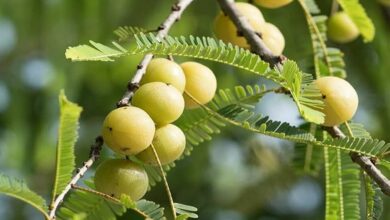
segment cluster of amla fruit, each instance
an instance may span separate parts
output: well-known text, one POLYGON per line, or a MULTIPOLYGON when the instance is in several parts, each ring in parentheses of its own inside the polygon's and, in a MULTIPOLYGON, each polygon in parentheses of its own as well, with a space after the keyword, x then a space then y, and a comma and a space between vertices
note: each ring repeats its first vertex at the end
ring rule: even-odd
MULTIPOLYGON (((172 123, 180 117, 185 108, 196 108, 211 101, 215 94, 217 86, 216 76, 208 67, 196 62, 185 62, 180 65, 170 60, 162 58, 155 58, 148 65, 140 87, 134 94, 131 101, 132 105, 115 109, 108 114, 103 124, 102 136, 107 146, 120 155, 134 156, 144 163, 158 167, 157 154, 161 165, 166 165, 180 158, 184 151, 186 143, 186 139, 183 131, 172 123)), ((97 168, 94 180, 96 189, 111 196, 120 197, 122 193, 130 196, 135 202, 144 196, 148 188, 148 176, 143 167, 135 162, 125 159, 110 159, 105 161, 97 168)))
MULTIPOLYGON (((236 8, 241 15, 245 17, 255 32, 259 34, 265 44, 270 50, 273 54, 277 56, 281 55, 284 49, 285 45, 285 40, 283 35, 279 29, 274 25, 270 23, 266 22, 260 10, 255 6, 249 3, 241 2, 235 3, 236 8)), ((246 40, 238 31, 236 27, 229 17, 222 12, 216 17, 214 25, 214 30, 216 37, 227 43, 230 43, 237 46, 248 49, 250 47, 246 40)), ((256 0, 255 3, 263 7, 270 8, 278 8, 283 6, 293 1, 291 0, 256 0)))

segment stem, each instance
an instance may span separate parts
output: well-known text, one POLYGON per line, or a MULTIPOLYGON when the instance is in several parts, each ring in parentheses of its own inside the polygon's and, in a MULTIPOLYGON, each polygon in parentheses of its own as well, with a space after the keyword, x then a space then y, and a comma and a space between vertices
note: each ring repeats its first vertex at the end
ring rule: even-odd
MULTIPOLYGON (((92 145, 89 159, 83 163, 83 167, 79 168, 76 174, 61 193, 55 199, 50 206, 50 210, 49 215, 50 219, 55 219, 55 213, 58 207, 63 200, 66 194, 68 193, 72 186, 76 184, 78 180, 82 177, 98 158, 100 154, 100 151, 104 142, 102 137, 98 136, 96 139, 94 144, 92 145)), ((194 0, 178 0, 171 8, 171 12, 165 21, 158 27, 158 31, 156 37, 159 39, 163 39, 167 34, 169 30, 175 22, 179 20, 183 12, 194 0)), ((128 83, 127 90, 120 101, 117 103, 117 107, 126 106, 133 95, 135 90, 137 89, 145 71, 146 67, 153 57, 153 54, 146 54, 138 66, 134 76, 130 82, 128 83)))
POLYGON ((246 18, 237 9, 234 2, 229 0, 217 0, 223 12, 230 18, 237 28, 238 32, 243 34, 250 46, 253 52, 259 55, 264 61, 268 62, 272 66, 281 66, 282 61, 286 59, 283 55, 279 56, 275 56, 271 51, 265 44, 259 35, 260 33, 256 33, 246 18))
POLYGON ((151 148, 153 151, 154 156, 157 161, 159 167, 163 180, 166 192, 167 192, 168 197, 172 212, 174 219, 176 219, 176 212, 172 196, 168 183, 167 179, 166 178, 165 173, 162 166, 161 162, 153 144, 151 144, 151 148))
POLYGON ((86 188, 76 185, 71 185, 72 189, 73 189, 86 192, 91 193, 104 198, 108 200, 110 200, 116 203, 121 204, 121 201, 118 199, 107 194, 88 188, 86 188))
POLYGON ((100 135, 95 139, 95 143, 91 146, 90 157, 86 162, 84 162, 82 167, 78 169, 76 174, 67 185, 61 193, 55 199, 51 204, 50 206, 50 210, 49 215, 50 219, 55 219, 55 213, 60 204, 63 200, 65 196, 70 190, 73 187, 71 186, 76 184, 80 178, 82 178, 89 168, 91 167, 95 160, 99 159, 101 149, 103 144, 103 139, 100 135))
MULTIPOLYGON (((77 185, 72 185, 72 187, 73 189, 83 191, 89 193, 94 194, 98 196, 103 197, 105 199, 110 200, 116 203, 121 204, 123 203, 118 199, 109 195, 92 189, 88 188, 81 187, 77 185)), ((150 217, 138 209, 136 208, 130 208, 146 219, 150 217)))
MULTIPOLYGON (((117 104, 118 107, 129 105, 128 104, 134 94, 134 92, 138 87, 133 85, 139 85, 140 82, 145 72, 147 66, 152 59, 154 54, 146 54, 138 66, 133 78, 128 84, 127 90, 120 100, 117 104)), ((168 17, 158 28, 156 36, 157 39, 164 39, 168 32, 175 22, 179 21, 180 17, 185 9, 191 4, 193 0, 180 0, 171 7, 171 13, 168 17)))

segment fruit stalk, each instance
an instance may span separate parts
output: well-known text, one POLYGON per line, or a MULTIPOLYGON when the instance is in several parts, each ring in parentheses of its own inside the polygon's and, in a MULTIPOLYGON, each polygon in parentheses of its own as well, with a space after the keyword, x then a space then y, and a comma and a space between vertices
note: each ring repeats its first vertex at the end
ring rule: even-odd
POLYGON ((252 51, 260 56, 264 61, 268 62, 272 66, 279 65, 285 58, 283 55, 279 56, 275 56, 271 51, 265 44, 261 37, 261 33, 256 33, 250 24, 244 16, 239 13, 234 4, 234 1, 226 0, 217 0, 222 10, 233 22, 237 28, 238 32, 243 35, 246 39, 250 46, 252 51))
MULTIPOLYGON (((138 66, 133 78, 128 84, 127 90, 121 99, 117 104, 118 107, 129 105, 128 104, 131 98, 134 94, 134 92, 137 88, 145 72, 147 66, 152 59, 154 54, 146 54, 138 66)), ((157 29, 158 30, 156 36, 157 39, 164 39, 168 32, 175 22, 179 21, 180 17, 183 12, 193 0, 180 0, 172 6, 170 15, 168 17, 157 29)))
MULTIPOLYGON (((87 171, 93 164, 98 157, 99 157, 101 148, 104 142, 101 136, 99 136, 95 139, 95 143, 91 146, 91 150, 90 155, 88 160, 84 162, 82 167, 77 169, 76 173, 71 180, 64 189, 55 199, 50 206, 49 217, 54 220, 56 211, 66 195, 79 180, 87 171)), ((159 39, 163 39, 166 35, 175 22, 179 20, 183 12, 194 0, 178 0, 171 8, 171 12, 167 18, 158 28, 156 37, 159 39)), ((142 78, 145 72, 146 67, 153 57, 153 54, 147 54, 140 62, 135 73, 133 78, 129 82, 125 93, 121 99, 117 104, 118 107, 128 105, 129 101, 138 87, 138 85, 142 78)))
MULTIPOLYGON (((249 43, 253 52, 260 55, 263 60, 267 62, 272 66, 281 67, 281 63, 286 57, 282 56, 278 57, 273 55, 264 43, 259 35, 255 33, 253 29, 243 16, 239 14, 235 7, 234 2, 227 0, 217 0, 223 12, 230 17, 230 18, 236 26, 238 30, 242 33, 249 43)), ((350 156, 353 162, 359 165, 378 185, 381 189, 384 194, 390 196, 390 182, 374 164, 369 157, 362 156, 356 153, 350 153, 350 156)), ((323 127, 332 137, 337 138, 344 138, 346 137, 341 131, 338 127, 323 127)))

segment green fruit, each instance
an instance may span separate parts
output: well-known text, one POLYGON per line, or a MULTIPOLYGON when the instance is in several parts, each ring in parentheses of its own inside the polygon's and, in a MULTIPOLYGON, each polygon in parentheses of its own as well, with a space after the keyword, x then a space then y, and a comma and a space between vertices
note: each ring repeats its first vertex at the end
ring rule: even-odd
POLYGON ((141 85, 152 82, 162 82, 170 84, 176 88, 181 92, 184 93, 185 84, 186 80, 183 72, 180 66, 176 63, 167 59, 163 58, 154 58, 147 66, 145 74, 141 82, 141 85))
POLYGON ((207 67, 199 63, 195 62, 187 62, 180 64, 183 70, 186 77, 186 83, 185 92, 192 96, 191 97, 186 94, 184 95, 185 103, 186 108, 194 108, 199 107, 199 103, 203 105, 207 103, 212 100, 216 92, 217 84, 216 78, 213 72, 207 67), (198 101, 196 102, 192 99, 193 98, 198 101))
MULTIPOLYGON (((181 129, 176 126, 172 124, 169 124, 164 126, 157 129, 152 143, 159 157, 161 164, 164 165, 168 164, 174 161, 180 157, 184 151, 186 143, 186 139, 184 134, 181 129)), ((153 165, 158 165, 157 161, 152 148, 150 146, 145 150, 136 156, 144 162, 153 165)))
POLYGON ((348 82, 343 79, 336 77, 323 77, 316 80, 315 82, 321 92, 325 105, 324 109, 322 110, 325 115, 325 122, 322 124, 325 126, 335 126, 345 122, 349 120, 353 117, 357 110, 358 104, 358 96, 355 90, 348 82))
POLYGON ((168 124, 176 120, 180 117, 183 112, 184 108, 184 100, 182 95, 179 90, 172 86, 165 83, 159 82, 152 82, 143 85, 136 91, 133 97, 132 102, 133 105, 142 109, 146 111, 150 116, 156 124, 160 126, 168 124))
POLYGON ((123 194, 127 195, 131 197, 134 202, 140 199, 146 194, 148 187, 148 177, 146 172, 143 167, 140 166, 129 160, 117 159, 109 159, 100 164, 97 169, 95 174, 94 181, 96 189, 99 191, 112 196, 118 198, 123 194))
POLYGON ((122 107, 114 110, 109 113, 105 119, 103 125, 102 133, 104 141, 111 149, 118 153, 126 155, 133 155, 138 153, 142 151, 148 147, 152 142, 155 132, 155 125, 153 121, 150 117, 146 112, 139 108, 133 107, 122 107))
MULTIPOLYGON (((246 48, 250 47, 246 40, 243 36, 238 36, 237 29, 233 22, 231 21, 229 17, 225 15, 221 12, 216 18, 214 24, 214 32, 217 38, 221 39, 226 43, 231 43, 240 47, 246 48)), ((262 33, 262 28, 265 22, 264 18, 262 14, 258 8, 248 3, 240 2, 235 3, 236 7, 240 14, 242 14, 247 19, 254 30, 259 33, 262 33)))
POLYGON ((350 42, 354 40, 359 36, 359 32, 358 28, 349 16, 344 12, 337 12, 330 17, 328 21, 328 35, 330 39, 338 43, 346 43, 350 42))
POLYGON ((277 56, 281 55, 284 49, 285 45, 285 40, 283 35, 278 28, 274 25, 270 23, 265 23, 264 27, 264 31, 262 34, 262 38, 267 47, 270 49, 273 54, 277 56))
POLYGON ((286 5, 292 2, 294 0, 255 0, 255 3, 260 6, 268 8, 278 8, 286 5))

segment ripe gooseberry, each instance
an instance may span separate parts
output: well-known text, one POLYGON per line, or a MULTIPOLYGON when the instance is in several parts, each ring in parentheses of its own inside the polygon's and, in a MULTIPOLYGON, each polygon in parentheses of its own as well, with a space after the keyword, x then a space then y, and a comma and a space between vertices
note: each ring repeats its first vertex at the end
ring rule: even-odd
POLYGON ((346 43, 350 42, 354 40, 359 36, 359 32, 358 28, 349 16, 344 12, 337 12, 330 17, 328 21, 328 35, 330 39, 338 43, 346 43))
POLYGON ((329 77, 323 77, 316 80, 315 82, 318 87, 319 88, 323 98, 325 106, 322 111, 325 115, 325 122, 322 124, 325 126, 335 126, 340 124, 349 120, 353 117, 356 112, 358 105, 358 96, 354 88, 346 80, 336 77, 331 76, 329 77))
POLYGON ((155 132, 155 125, 152 119, 146 112, 139 108, 130 106, 128 107, 124 107, 118 108, 110 112, 106 117, 103 124, 102 135, 105 143, 113 150, 118 153, 126 155, 133 155, 138 153, 142 151, 148 147, 151 143, 153 139, 155 132))
POLYGON ((147 112, 156 124, 160 126, 168 124, 174 121, 180 117, 184 110, 184 100, 182 94, 176 88, 171 85, 165 83, 159 82, 152 82, 143 85, 136 91, 132 99, 132 104, 137 107, 141 108, 147 112))
POLYGON ((185 95, 184 93, 185 105, 188 108, 193 108, 200 107, 198 103, 205 104, 212 100, 215 94, 217 87, 217 83, 216 78, 213 72, 206 66, 196 62, 187 62, 180 64, 183 70, 186 77, 186 83, 185 92, 192 96, 185 95), (197 102, 193 101, 194 98, 197 102))
POLYGON ((260 6, 267 8, 278 8, 286 5, 292 2, 294 0, 255 0, 255 3, 260 6))
MULTIPOLYGON (((181 129, 176 126, 172 124, 169 124, 164 126, 157 129, 152 143, 156 151, 162 165, 168 164, 174 161, 180 157, 184 151, 186 142, 185 136, 181 129)), ((157 161, 152 148, 149 147, 136 156, 144 162, 153 165, 158 165, 157 161)))
MULTIPOLYGON (((229 17, 221 12, 216 18, 214 24, 214 30, 216 37, 227 43, 231 43, 240 47, 249 48, 249 45, 246 40, 243 36, 238 36, 238 32, 236 27, 229 17)), ((262 28, 265 22, 264 18, 262 14, 258 8, 248 3, 241 2, 237 2, 235 5, 237 9, 248 21, 254 30, 259 33, 262 33, 263 28, 262 28)))
POLYGON ((285 40, 283 35, 278 28, 274 25, 270 23, 265 23, 264 27, 264 31, 262 33, 262 38, 267 47, 270 49, 273 54, 277 56, 281 55, 284 49, 285 45, 285 40))
POLYGON ((180 65, 174 62, 164 58, 156 58, 151 60, 146 69, 146 71, 141 82, 141 85, 152 82, 162 82, 170 84, 176 88, 183 93, 184 91, 186 79, 180 65))
POLYGON ((134 163, 129 160, 117 159, 108 159, 103 162, 97 167, 94 179, 95 186, 97 190, 104 193, 112 196, 118 198, 123 194, 127 195, 131 197, 134 202, 140 199, 146 194, 148 187, 148 177, 146 172, 143 167, 134 163))

